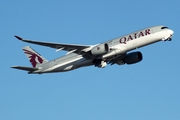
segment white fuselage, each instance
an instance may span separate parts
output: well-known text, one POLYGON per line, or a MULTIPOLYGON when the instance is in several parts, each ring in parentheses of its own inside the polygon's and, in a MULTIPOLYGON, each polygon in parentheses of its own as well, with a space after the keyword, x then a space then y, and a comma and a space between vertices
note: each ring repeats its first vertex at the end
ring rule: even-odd
MULTIPOLYGON (((107 53, 96 57, 103 59, 111 59, 119 56, 120 55, 125 54, 130 51, 147 45, 163 40, 167 40, 173 33, 173 31, 167 28, 163 29, 162 30, 162 26, 154 26, 156 27, 152 27, 148 28, 122 36, 102 43, 100 44, 106 43, 110 47, 110 51, 107 53)), ((84 58, 83 56, 75 53, 71 53, 67 55, 51 61, 46 64, 43 64, 43 68, 37 71, 34 72, 39 73, 43 73, 56 72, 60 72, 72 70, 77 68, 86 66, 93 65, 92 61, 93 60, 84 58)))

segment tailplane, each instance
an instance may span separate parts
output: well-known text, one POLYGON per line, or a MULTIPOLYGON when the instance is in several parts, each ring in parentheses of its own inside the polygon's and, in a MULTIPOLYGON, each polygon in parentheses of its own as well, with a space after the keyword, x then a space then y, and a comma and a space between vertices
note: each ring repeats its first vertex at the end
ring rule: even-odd
POLYGON ((46 59, 34 50, 30 47, 29 46, 25 46, 24 48, 23 46, 23 50, 30 62, 34 68, 38 67, 38 66, 47 62, 49 61, 46 59))
POLYGON ((36 74, 34 73, 42 74, 39 72, 35 72, 41 69, 32 67, 20 66, 12 66, 11 68, 17 69, 21 70, 28 71, 28 74, 34 74, 32 73, 36 74))
POLYGON ((37 68, 30 67, 22 66, 13 66, 10 68, 13 68, 21 70, 33 72, 33 71, 40 70, 37 68))

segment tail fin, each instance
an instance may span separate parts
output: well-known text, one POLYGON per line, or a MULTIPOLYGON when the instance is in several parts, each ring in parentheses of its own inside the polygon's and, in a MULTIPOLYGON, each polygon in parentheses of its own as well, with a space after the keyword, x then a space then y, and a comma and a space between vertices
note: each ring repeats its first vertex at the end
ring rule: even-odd
POLYGON ((49 61, 47 60, 42 56, 30 47, 29 46, 25 46, 24 48, 23 46, 23 50, 29 60, 34 68, 38 66, 47 62, 49 61))

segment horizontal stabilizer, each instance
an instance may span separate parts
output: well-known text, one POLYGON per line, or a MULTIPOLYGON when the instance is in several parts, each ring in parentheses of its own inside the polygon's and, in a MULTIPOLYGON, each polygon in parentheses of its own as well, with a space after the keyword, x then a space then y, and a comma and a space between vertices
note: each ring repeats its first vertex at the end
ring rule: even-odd
POLYGON ((38 70, 38 68, 29 67, 21 66, 13 66, 10 68, 13 68, 26 71, 30 71, 30 72, 38 70))

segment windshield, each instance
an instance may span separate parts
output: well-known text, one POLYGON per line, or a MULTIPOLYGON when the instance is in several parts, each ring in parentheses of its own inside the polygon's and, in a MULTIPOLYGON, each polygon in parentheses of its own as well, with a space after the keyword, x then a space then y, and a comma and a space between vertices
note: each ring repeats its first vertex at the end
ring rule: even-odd
POLYGON ((161 29, 168 29, 168 27, 161 27, 161 29))

